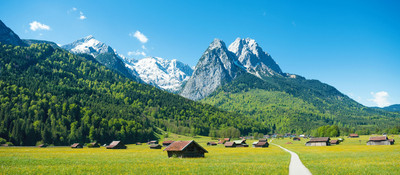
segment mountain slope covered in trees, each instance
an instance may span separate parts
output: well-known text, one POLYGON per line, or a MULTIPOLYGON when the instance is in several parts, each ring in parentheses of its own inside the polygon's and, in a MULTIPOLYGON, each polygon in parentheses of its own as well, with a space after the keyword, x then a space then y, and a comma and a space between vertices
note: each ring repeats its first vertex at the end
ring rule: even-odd
POLYGON ((315 80, 307 80, 303 78, 268 77, 260 78, 250 74, 245 74, 240 76, 230 83, 223 86, 206 98, 201 101, 226 110, 239 113, 262 122, 274 132, 286 132, 299 133, 308 132, 320 126, 334 124, 347 131, 361 131, 370 132, 382 129, 392 128, 400 124, 400 117, 398 113, 392 113, 374 109, 363 106, 341 93, 333 87, 315 80))
POLYGON ((51 47, 47 44, 33 44, 28 47, 24 47, 0 44, 0 137, 12 142, 16 145, 34 145, 40 142, 57 145, 64 145, 76 142, 88 142, 94 140, 104 143, 114 140, 120 140, 126 143, 132 143, 138 141, 145 141, 154 138, 155 126, 168 131, 184 134, 195 134, 208 135, 211 130, 214 134, 219 130, 238 128, 243 135, 252 132, 267 132, 267 128, 254 120, 249 120, 244 116, 222 111, 212 106, 203 104, 186 99, 180 96, 165 92, 151 86, 138 83, 103 66, 95 60, 75 55, 64 50, 51 47))

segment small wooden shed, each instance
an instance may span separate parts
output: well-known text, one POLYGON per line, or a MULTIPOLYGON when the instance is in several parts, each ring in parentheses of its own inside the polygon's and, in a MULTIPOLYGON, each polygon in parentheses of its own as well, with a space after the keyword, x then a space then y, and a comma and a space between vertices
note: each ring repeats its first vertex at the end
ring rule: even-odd
POLYGON ((173 143, 175 141, 170 140, 169 141, 165 141, 161 144, 165 147, 166 147, 173 143))
POLYGON ((218 144, 215 142, 207 142, 207 145, 210 146, 216 146, 218 144))
POLYGON ((330 143, 332 145, 338 145, 340 142, 337 140, 331 140, 330 143))
POLYGON ((120 141, 112 141, 109 146, 105 147, 108 149, 126 149, 127 147, 120 141))
POLYGON ((319 137, 317 138, 311 138, 310 141, 309 141, 304 145, 309 146, 330 146, 330 138, 328 137, 319 137))
POLYGON ((168 157, 177 157, 181 158, 192 157, 204 157, 204 154, 209 152, 206 150, 193 140, 190 141, 176 141, 174 142, 166 148, 163 150, 168 152, 168 157))
POLYGON ((300 141, 301 139, 299 137, 295 137, 294 136, 293 141, 300 141))
POLYGON ((224 148, 229 148, 236 147, 236 146, 235 142, 225 142, 224 146, 226 147, 224 148))
POLYGON ((48 146, 45 144, 41 144, 37 146, 40 148, 44 148, 48 146))
POLYGON ((93 142, 88 144, 88 148, 99 148, 100 146, 101 145, 97 142, 93 142))
POLYGON ((79 143, 75 143, 71 145, 71 148, 83 148, 83 145, 79 143))
POLYGON ((254 146, 257 148, 265 148, 269 146, 269 143, 267 142, 260 142, 260 141, 254 146))
POLYGON ((349 134, 348 138, 359 138, 359 135, 355 133, 351 133, 353 134, 349 134))
POLYGON ((141 145, 143 143, 139 142, 134 143, 137 145, 141 145))
POLYGON ((242 140, 234 140, 233 142, 235 143, 236 147, 248 147, 247 143, 246 145, 246 140, 244 139, 242 140))
POLYGON ((391 143, 387 136, 378 136, 374 137, 370 137, 368 143, 367 141, 367 145, 391 145, 391 143))
POLYGON ((161 145, 157 144, 152 144, 148 147, 150 147, 150 149, 160 149, 163 147, 161 145))

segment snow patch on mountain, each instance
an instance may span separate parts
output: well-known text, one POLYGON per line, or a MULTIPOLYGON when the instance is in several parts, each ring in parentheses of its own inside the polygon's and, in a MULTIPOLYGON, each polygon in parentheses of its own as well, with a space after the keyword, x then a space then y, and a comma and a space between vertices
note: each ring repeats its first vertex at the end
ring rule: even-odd
POLYGON ((77 54, 78 53, 84 53, 92 55, 94 57, 98 56, 100 54, 106 53, 110 53, 115 54, 115 51, 109 46, 97 40, 91 35, 88 36, 83 38, 75 41, 75 42, 62 46, 62 48, 63 48, 77 54))

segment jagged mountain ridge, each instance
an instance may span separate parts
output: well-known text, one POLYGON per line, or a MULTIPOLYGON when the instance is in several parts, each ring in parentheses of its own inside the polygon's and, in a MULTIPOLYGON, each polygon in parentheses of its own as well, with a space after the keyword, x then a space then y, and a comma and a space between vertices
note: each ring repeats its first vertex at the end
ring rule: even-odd
POLYGON ((296 77, 289 74, 284 74, 280 68, 268 53, 264 52, 253 39, 242 39, 238 38, 229 46, 229 50, 223 41, 216 39, 211 43, 200 59, 191 78, 187 82, 180 94, 185 97, 194 100, 199 100, 205 98, 213 92, 219 87, 233 80, 238 76, 246 72, 255 75, 260 78, 274 76, 287 77, 296 77))
POLYGON ((128 59, 124 59, 125 65, 130 69, 136 71, 141 79, 148 84, 153 85, 165 90, 172 92, 176 92, 180 90, 183 83, 187 81, 192 74, 194 70, 188 65, 176 60, 176 59, 171 60, 167 60, 159 57, 147 57, 139 60, 128 59))

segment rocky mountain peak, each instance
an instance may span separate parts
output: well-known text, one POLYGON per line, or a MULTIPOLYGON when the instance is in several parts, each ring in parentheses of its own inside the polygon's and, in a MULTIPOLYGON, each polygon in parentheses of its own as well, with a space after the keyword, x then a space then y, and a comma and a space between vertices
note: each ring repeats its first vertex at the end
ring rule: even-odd
POLYGON ((26 44, 21 40, 17 34, 16 34, 9 28, 0 20, 0 41, 2 44, 6 44, 22 46, 26 46, 26 44))

